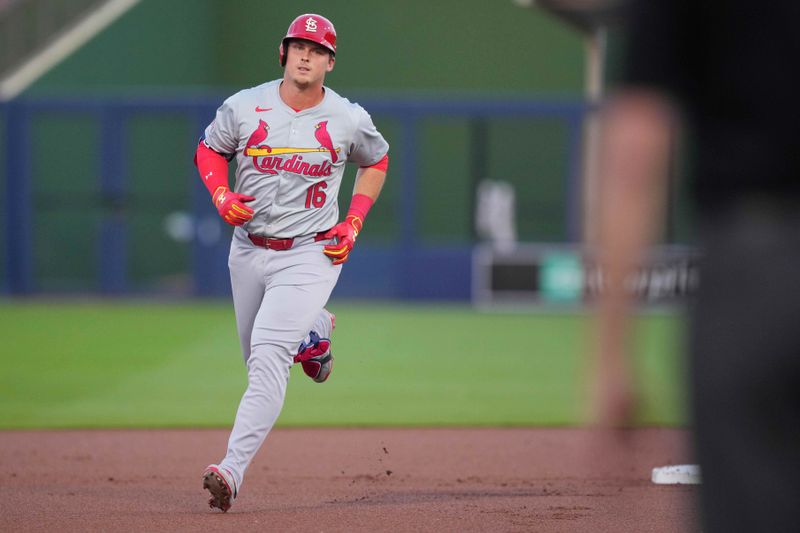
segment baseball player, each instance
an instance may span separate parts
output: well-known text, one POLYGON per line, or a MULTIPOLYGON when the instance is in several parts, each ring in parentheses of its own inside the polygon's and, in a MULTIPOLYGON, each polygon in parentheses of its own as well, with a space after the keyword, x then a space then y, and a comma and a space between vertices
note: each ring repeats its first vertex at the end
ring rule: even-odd
POLYGON ((209 505, 227 512, 237 495, 247 468, 282 410, 291 364, 301 362, 304 372, 316 382, 326 381, 332 369, 330 339, 335 316, 324 308, 370 209, 382 189, 388 165, 388 145, 365 110, 323 85, 325 76, 335 68, 336 32, 331 21, 317 14, 305 14, 294 19, 279 46, 279 61, 284 70, 283 78, 240 91, 223 102, 196 149, 195 163, 221 217, 235 227, 228 259, 237 327, 248 375, 248 385, 240 403, 223 461, 208 466, 203 475, 203 485, 210 493, 209 505), (346 216, 339 224, 338 193, 347 162, 358 165, 353 195, 346 216), (229 188, 228 161, 236 159, 235 186, 229 188))

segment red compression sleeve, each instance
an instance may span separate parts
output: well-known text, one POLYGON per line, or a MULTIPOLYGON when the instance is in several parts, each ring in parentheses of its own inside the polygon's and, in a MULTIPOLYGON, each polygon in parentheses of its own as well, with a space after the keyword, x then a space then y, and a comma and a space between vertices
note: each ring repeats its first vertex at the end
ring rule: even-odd
POLYGON ((207 146, 204 142, 200 142, 197 148, 194 161, 197 167, 204 184, 212 196, 219 187, 229 188, 228 173, 228 163, 225 157, 207 146))
POLYGON ((383 172, 387 172, 388 168, 388 154, 386 154, 382 159, 373 165, 372 165, 368 167, 361 167, 364 168, 373 168, 377 170, 379 170, 383 172))
POLYGON ((348 216, 353 215, 359 218, 363 224, 367 214, 374 202, 369 196, 360 193, 353 195, 348 212, 348 216))

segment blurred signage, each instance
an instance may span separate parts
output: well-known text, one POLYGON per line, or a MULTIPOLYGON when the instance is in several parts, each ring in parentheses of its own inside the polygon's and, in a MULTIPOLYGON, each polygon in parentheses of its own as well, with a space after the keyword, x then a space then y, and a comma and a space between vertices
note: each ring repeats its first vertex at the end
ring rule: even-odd
POLYGON ((574 302, 581 299, 586 286, 585 269, 578 254, 565 252, 556 252, 543 255, 538 273, 539 289, 542 298, 548 301, 563 302, 574 302))
MULTIPOLYGON (((495 248, 481 245, 475 248, 473 255, 473 277, 472 292, 473 302, 478 305, 512 303, 561 303, 584 304, 590 303, 603 291, 605 281, 602 269, 587 251, 578 246, 534 244, 520 244, 512 251, 499 251, 495 248)), ((626 281, 626 287, 641 303, 654 305, 680 303, 697 288, 699 281, 697 252, 693 249, 681 246, 668 246, 653 249, 644 263, 626 281)))

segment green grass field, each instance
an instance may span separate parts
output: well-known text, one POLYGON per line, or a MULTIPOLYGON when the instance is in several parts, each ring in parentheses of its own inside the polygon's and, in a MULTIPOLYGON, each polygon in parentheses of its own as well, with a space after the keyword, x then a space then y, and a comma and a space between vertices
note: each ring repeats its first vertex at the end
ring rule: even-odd
MULTIPOLYGON (((464 306, 334 303, 329 306, 337 315, 337 328, 333 337, 336 364, 330 381, 316 385, 295 366, 278 426, 507 426, 572 425, 581 423, 585 407, 585 381, 589 318, 581 313, 486 313, 464 306)), ((52 301, 0 300, 0 428, 147 427, 229 427, 246 384, 246 373, 238 346, 232 307, 229 302, 52 301)), ((683 332, 681 320, 674 314, 653 314, 641 317, 636 359, 643 399, 640 423, 650 425, 681 425, 685 422, 681 347, 683 332)))

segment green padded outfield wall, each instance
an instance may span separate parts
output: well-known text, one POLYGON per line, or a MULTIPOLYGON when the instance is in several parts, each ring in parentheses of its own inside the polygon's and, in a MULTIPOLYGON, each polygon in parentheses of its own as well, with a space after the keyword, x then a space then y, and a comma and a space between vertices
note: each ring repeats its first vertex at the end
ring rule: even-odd
POLYGON ((300 3, 288 0, 143 0, 125 16, 30 88, 26 94, 106 92, 172 92, 220 90, 225 93, 281 76, 277 55, 278 42, 293 18, 302 11, 316 11, 329 17, 338 28, 338 65, 327 81, 344 93, 437 92, 581 96, 583 80, 583 43, 578 34, 542 10, 518 7, 512 0, 436 0, 402 0, 393 2, 374 0, 312 0, 300 3))
MULTIPOLYGON (((356 101, 372 98, 535 98, 576 101, 583 96, 584 42, 579 34, 542 10, 518 7, 512 0, 425 1, 313 0, 301 3, 287 0, 145 0, 27 90, 24 96, 212 96, 221 99, 239 89, 282 76, 277 57, 278 44, 290 21, 301 12, 320 12, 335 23, 339 37, 336 69, 326 78, 329 86, 356 101)), ((133 284, 174 286, 185 271, 189 245, 173 242, 162 229, 164 220, 174 211, 190 209, 187 168, 195 141, 191 123, 178 117, 143 116, 132 121, 127 134, 131 204, 125 215, 130 222, 132 247, 129 263, 133 284), (156 256, 164 259, 157 264, 143 259, 156 256)), ((34 142, 40 146, 57 146, 57 156, 36 160, 33 172, 37 217, 35 234, 47 234, 50 240, 88 253, 56 272, 36 271, 44 289, 79 288, 95 269, 95 258, 88 251, 97 236, 92 230, 103 208, 84 200, 96 185, 97 126, 86 118, 64 115, 34 121, 34 142)), ((520 239, 528 241, 560 241, 566 238, 564 183, 566 164, 566 127, 551 119, 536 120, 506 119, 487 123, 487 178, 512 181, 517 190, 520 239)), ((424 120, 422 131, 418 203, 424 242, 465 244, 471 240, 472 165, 470 121, 460 118, 424 120)), ((391 177, 399 171, 399 158, 393 159, 381 206, 370 214, 370 231, 364 233, 363 241, 390 242, 399 238, 399 186, 391 177)), ((57 245, 33 252, 38 269, 52 269, 64 251, 57 245)), ((372 116, 394 148, 400 147, 400 127, 391 117, 372 116)), ((343 196, 350 193, 354 171, 350 171, 342 188, 343 196)))

